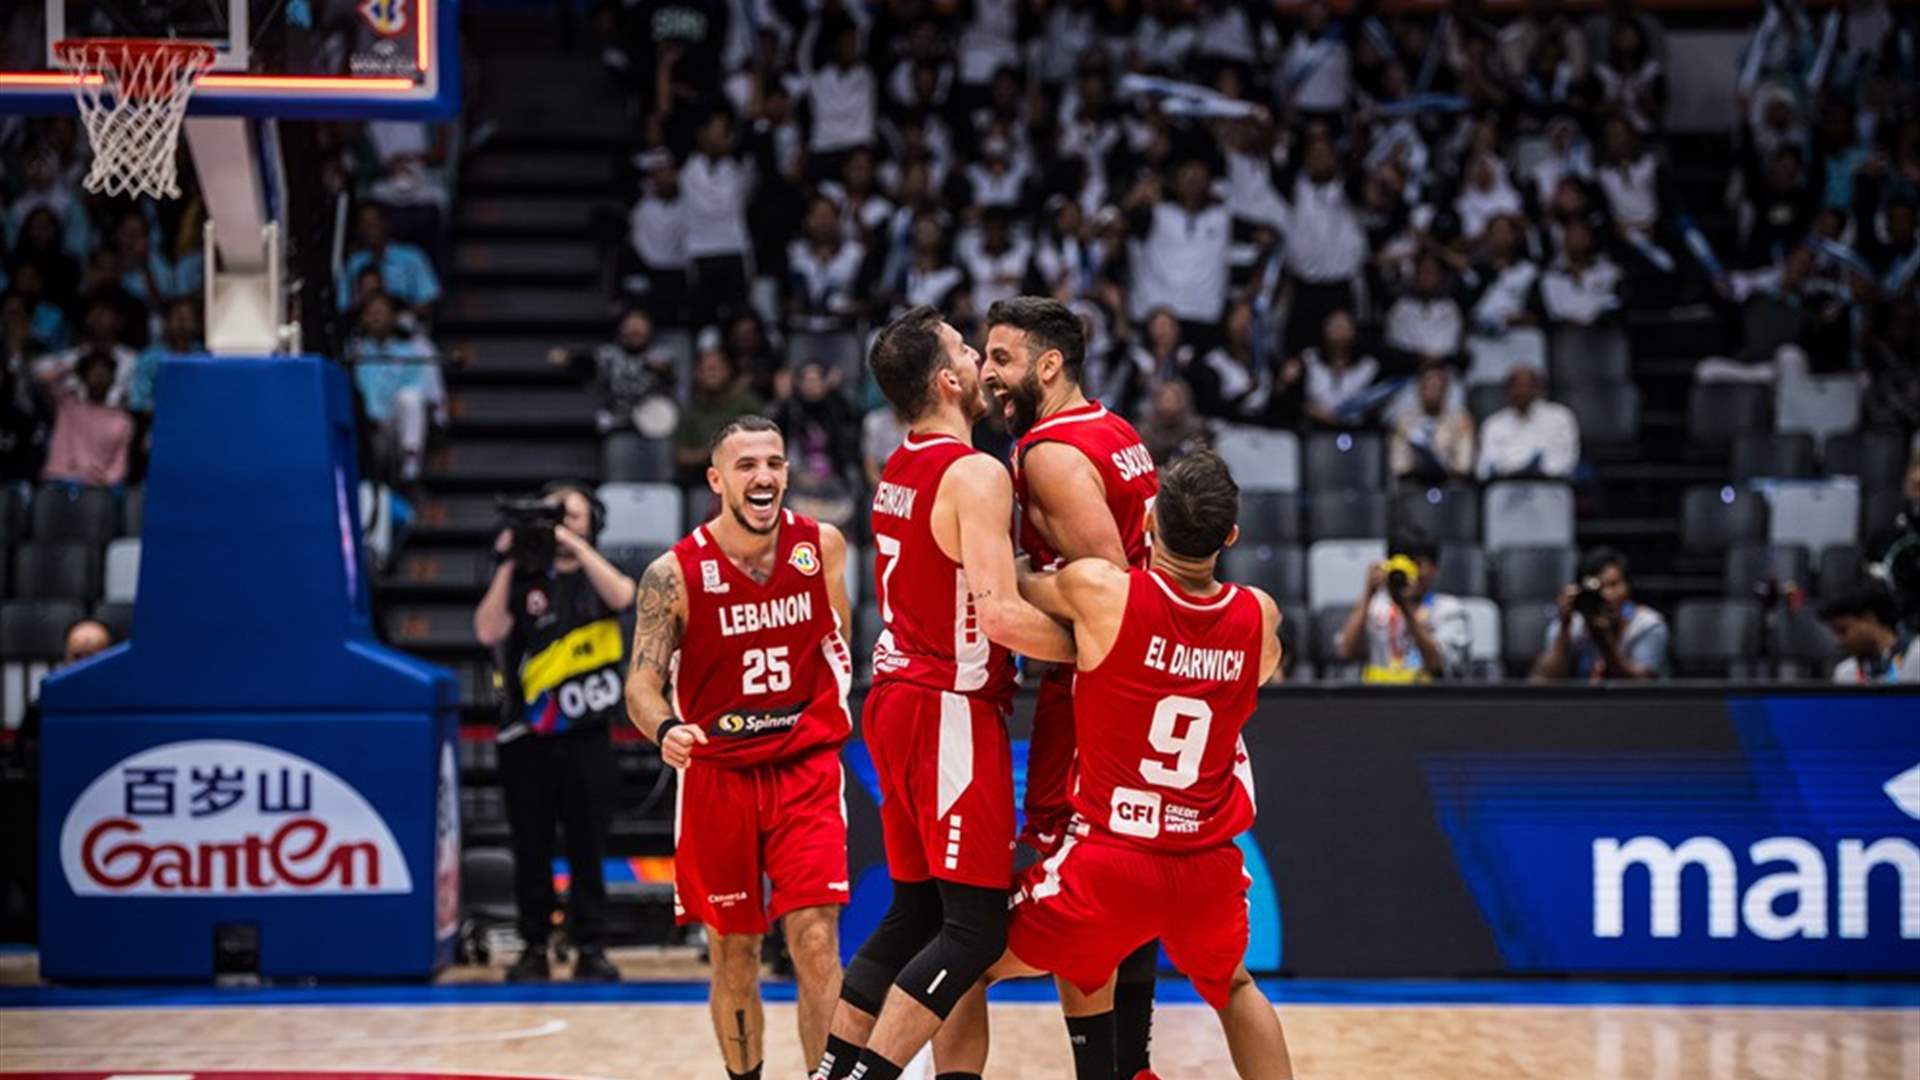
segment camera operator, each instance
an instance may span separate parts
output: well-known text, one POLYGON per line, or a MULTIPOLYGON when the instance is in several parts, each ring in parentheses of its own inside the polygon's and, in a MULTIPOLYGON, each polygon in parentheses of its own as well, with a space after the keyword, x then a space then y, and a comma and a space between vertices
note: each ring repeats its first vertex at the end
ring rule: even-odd
POLYGON ((1880 582, 1868 580, 1828 600, 1820 609, 1820 617, 1843 655, 1833 671, 1833 682, 1845 685, 1920 682, 1920 643, 1900 631, 1899 607, 1892 593, 1880 582))
POLYGON ((574 981, 614 981, 620 977, 600 946, 605 897, 602 863, 617 780, 607 725, 623 715, 623 640, 617 615, 633 605, 636 583, 593 548, 605 511, 593 494, 581 485, 555 484, 541 500, 502 503, 511 524, 495 543, 502 560, 473 618, 476 638, 495 651, 504 693, 498 743, 514 858, 519 928, 527 948, 507 973, 507 981, 542 981, 549 977, 548 940, 555 900, 551 873, 557 823, 564 827, 571 880, 569 891, 569 938, 577 950, 574 981))
POLYGON ((1468 660, 1471 626, 1468 613, 1456 597, 1432 591, 1439 572, 1437 545, 1421 533, 1410 529, 1393 543, 1389 559, 1369 570, 1366 590, 1347 617, 1336 642, 1336 653, 1343 662, 1365 659, 1362 681, 1377 684, 1407 684, 1460 676, 1468 660))
POLYGON ((1576 581, 1565 587, 1558 600, 1558 618, 1548 625, 1544 649, 1532 668, 1533 681, 1546 681, 1578 677, 1594 682, 1612 679, 1648 680, 1663 677, 1667 674, 1669 629, 1661 613, 1632 599, 1626 558, 1614 549, 1603 547, 1591 550, 1580 565, 1576 581))

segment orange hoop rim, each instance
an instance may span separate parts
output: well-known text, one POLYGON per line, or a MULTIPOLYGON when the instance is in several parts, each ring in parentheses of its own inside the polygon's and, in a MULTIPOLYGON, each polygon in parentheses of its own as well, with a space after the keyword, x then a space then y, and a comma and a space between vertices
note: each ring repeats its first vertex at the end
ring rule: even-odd
POLYGON ((102 38, 66 38, 53 43, 52 50, 56 61, 79 80, 111 70, 118 72, 118 88, 131 96, 157 96, 170 93, 175 79, 183 76, 191 80, 212 66, 217 57, 217 49, 203 42, 158 38, 102 38), (150 60, 164 60, 159 64, 142 63, 150 60))

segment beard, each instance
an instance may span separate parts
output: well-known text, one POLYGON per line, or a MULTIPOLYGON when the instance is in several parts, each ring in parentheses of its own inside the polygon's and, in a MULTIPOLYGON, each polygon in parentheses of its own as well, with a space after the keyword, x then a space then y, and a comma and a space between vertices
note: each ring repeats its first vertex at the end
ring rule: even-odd
POLYGON ((770 535, 777 530, 781 516, 778 512, 784 504, 784 494, 773 503, 773 521, 765 526, 756 525, 750 517, 747 504, 744 496, 729 502, 728 509, 737 524, 752 534, 759 536, 770 535))
POLYGON ((1004 389, 1004 403, 1012 405, 1011 414, 1004 414, 1007 428, 1012 435, 1017 438, 1023 435, 1038 422, 1042 393, 1036 374, 1031 372, 1021 382, 1004 389))

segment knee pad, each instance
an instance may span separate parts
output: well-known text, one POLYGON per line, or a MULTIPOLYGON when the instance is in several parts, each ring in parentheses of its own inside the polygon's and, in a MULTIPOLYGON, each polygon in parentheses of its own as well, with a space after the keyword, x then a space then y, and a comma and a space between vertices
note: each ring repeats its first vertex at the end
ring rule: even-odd
POLYGON ((1009 917, 1007 891, 941 882, 939 888, 944 920, 932 941, 902 968, 894 984, 943 1020, 992 964, 1005 953, 1009 917))
POLYGON ((841 997, 849 1004, 869 1015, 878 1016, 888 989, 904 966, 933 939, 941 928, 942 908, 938 887, 931 881, 908 883, 895 881, 892 903, 882 919, 849 963, 844 973, 841 997))

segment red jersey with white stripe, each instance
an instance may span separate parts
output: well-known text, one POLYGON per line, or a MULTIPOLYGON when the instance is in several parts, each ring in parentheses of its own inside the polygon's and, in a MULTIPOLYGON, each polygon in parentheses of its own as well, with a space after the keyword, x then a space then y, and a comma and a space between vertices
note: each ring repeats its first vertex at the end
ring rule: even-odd
POLYGON ((1254 593, 1230 584, 1206 599, 1185 594, 1158 570, 1132 570, 1126 606, 1114 646, 1096 669, 1079 672, 1073 697, 1079 754, 1074 806, 1085 832, 1147 851, 1193 851, 1227 844, 1253 823, 1252 791, 1240 778, 1240 732, 1255 708, 1265 630, 1263 611, 1254 593))
POLYGON ((1050 569, 1064 560, 1047 543, 1028 516, 1029 495, 1022 463, 1028 449, 1041 442, 1062 442, 1079 450, 1097 470, 1105 490, 1106 504, 1117 525, 1129 567, 1144 568, 1151 553, 1145 529, 1145 514, 1159 488, 1155 464, 1132 424, 1095 401, 1084 406, 1062 411, 1038 422, 1016 441, 1013 457, 1013 480, 1020 507, 1017 541, 1035 569, 1050 569))
POLYGON ((948 435, 909 435, 887 461, 872 504, 876 591, 884 626, 874 650, 874 683, 905 682, 936 690, 956 692, 989 701, 1004 709, 1010 705, 1014 682, 1010 654, 981 632, 963 568, 940 549, 931 527, 934 505, 942 479, 952 464, 978 452, 968 444, 948 435))
POLYGON ((672 664, 672 693, 676 716, 703 729, 711 741, 692 750, 695 762, 740 768, 788 759, 845 742, 852 730, 846 699, 851 677, 851 657, 829 599, 818 523, 804 516, 783 509, 778 532, 774 568, 766 583, 759 582, 732 562, 703 524, 673 547, 687 593, 688 620, 672 664))

